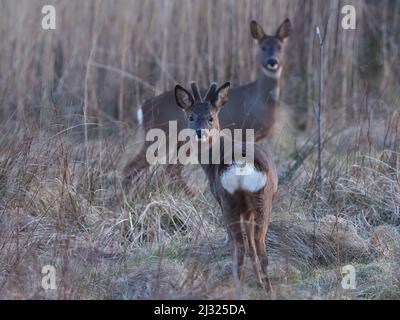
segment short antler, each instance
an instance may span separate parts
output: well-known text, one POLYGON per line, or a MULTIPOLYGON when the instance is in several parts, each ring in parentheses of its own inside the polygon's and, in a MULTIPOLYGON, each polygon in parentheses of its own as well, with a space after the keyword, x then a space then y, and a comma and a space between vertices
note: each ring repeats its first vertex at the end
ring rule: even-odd
POLYGON ((191 82, 191 87, 194 97, 194 99, 199 101, 202 102, 202 98, 201 98, 197 82, 191 82))
POLYGON ((213 82, 210 86, 205 96, 204 100, 206 101, 211 99, 213 95, 216 91, 218 86, 217 83, 213 82))
POLYGON ((207 101, 211 100, 213 95, 214 95, 217 90, 218 86, 216 82, 211 83, 211 84, 204 97, 204 98, 201 97, 199 89, 197 82, 191 82, 191 84, 190 84, 193 94, 195 100, 200 102, 207 101))

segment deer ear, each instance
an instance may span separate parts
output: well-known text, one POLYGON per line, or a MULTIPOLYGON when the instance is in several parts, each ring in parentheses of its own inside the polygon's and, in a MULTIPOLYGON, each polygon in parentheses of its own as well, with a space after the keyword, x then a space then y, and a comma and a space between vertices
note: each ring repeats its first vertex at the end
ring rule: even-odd
POLYGON ((286 19, 279 27, 277 31, 276 35, 279 39, 283 41, 285 39, 289 36, 291 29, 291 23, 289 19, 286 19))
POLYGON ((260 41, 265 37, 265 33, 263 29, 255 20, 251 21, 250 28, 252 37, 257 40, 260 41))
POLYGON ((180 85, 176 85, 175 88, 175 98, 177 105, 181 108, 185 110, 189 109, 193 104, 194 102, 194 100, 191 94, 185 89, 181 86, 180 85))
POLYGON ((211 102, 214 107, 218 109, 222 107, 228 100, 228 94, 230 86, 230 84, 231 83, 227 82, 224 84, 215 92, 214 97, 211 102))

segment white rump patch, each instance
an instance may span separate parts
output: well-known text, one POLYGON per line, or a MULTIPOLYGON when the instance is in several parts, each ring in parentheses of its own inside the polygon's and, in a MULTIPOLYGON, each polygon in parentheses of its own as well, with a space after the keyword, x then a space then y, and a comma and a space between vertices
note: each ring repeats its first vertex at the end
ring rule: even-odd
POLYGON ((234 163, 228 168, 220 174, 220 180, 223 188, 231 194, 238 190, 242 190, 254 193, 262 189, 266 185, 267 181, 267 177, 264 172, 257 171, 253 164, 247 163, 240 164, 234 163))
POLYGON ((141 106, 140 106, 137 111, 136 115, 138 124, 141 125, 143 124, 143 111, 141 106))
POLYGON ((273 71, 269 70, 266 68, 262 66, 261 67, 261 68, 263 72, 266 76, 270 78, 279 79, 281 75, 282 68, 280 67, 277 71, 273 71))

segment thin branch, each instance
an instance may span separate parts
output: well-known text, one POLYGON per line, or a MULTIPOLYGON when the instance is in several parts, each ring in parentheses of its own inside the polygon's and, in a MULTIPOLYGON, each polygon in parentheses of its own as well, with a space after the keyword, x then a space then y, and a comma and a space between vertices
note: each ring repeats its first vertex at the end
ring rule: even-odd
POLYGON ((322 151, 321 134, 321 114, 322 108, 323 86, 323 64, 324 42, 326 34, 326 29, 324 35, 322 38, 320 27, 316 25, 316 33, 319 43, 319 58, 320 62, 319 67, 319 95, 318 99, 317 120, 317 131, 318 147, 317 170, 317 181, 320 193, 322 193, 322 172, 321 155, 322 151))
POLYGON ((133 74, 112 66, 103 64, 92 60, 93 61, 90 61, 91 66, 92 66, 106 70, 111 71, 129 79, 133 80, 139 83, 148 89, 154 92, 156 91, 156 88, 152 85, 145 81, 139 77, 133 74))

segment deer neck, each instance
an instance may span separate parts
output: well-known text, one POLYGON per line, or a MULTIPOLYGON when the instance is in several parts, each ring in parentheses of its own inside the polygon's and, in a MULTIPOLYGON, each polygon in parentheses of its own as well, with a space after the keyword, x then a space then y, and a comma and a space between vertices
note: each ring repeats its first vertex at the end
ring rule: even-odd
POLYGON ((200 154, 198 156, 198 160, 202 168, 207 172, 212 171, 216 167, 220 166, 221 164, 228 165, 235 161, 234 156, 234 152, 239 145, 241 152, 242 142, 236 142, 229 134, 227 135, 221 130, 218 137, 214 139, 214 143, 207 146, 204 149, 209 156, 208 159, 208 163, 202 163, 202 160, 200 154), (229 162, 225 163, 225 157, 226 155, 229 162), (219 148, 219 154, 217 151, 219 148), (225 156, 225 151, 227 153, 225 156), (224 147, 228 146, 228 148, 224 147), (217 152, 216 154, 213 152, 217 152))
POLYGON ((256 134, 256 141, 257 141, 265 137, 270 131, 273 126, 275 119, 275 113, 278 103, 280 95, 280 76, 281 72, 274 73, 261 67, 260 68, 258 76, 252 87, 252 101, 249 105, 253 115, 257 115, 257 121, 252 124, 256 134))
POLYGON ((279 101, 280 87, 281 67, 277 72, 273 72, 261 66, 259 72, 255 85, 257 93, 255 96, 258 98, 260 103, 268 103, 273 104, 279 101))
POLYGON ((201 150, 201 152, 198 151, 198 162, 203 169, 207 171, 207 168, 213 167, 214 165, 212 158, 213 154, 213 148, 217 146, 219 146, 220 152, 223 152, 224 149, 221 137, 215 138, 214 136, 214 143, 206 146, 202 146, 199 144, 197 148, 199 148, 196 150, 201 150), (202 154, 204 151, 207 156, 204 157, 209 159, 208 160, 208 164, 203 162, 204 158, 202 158, 202 154))

